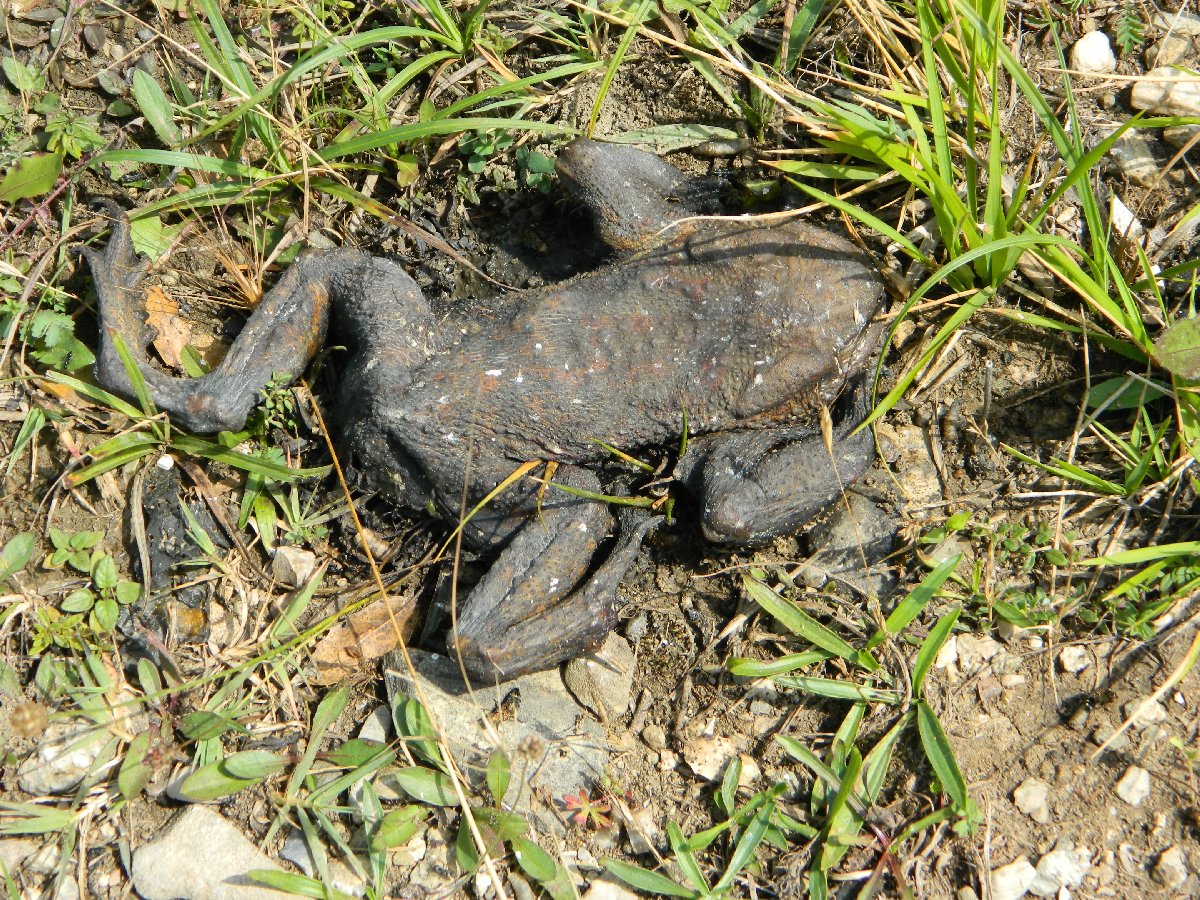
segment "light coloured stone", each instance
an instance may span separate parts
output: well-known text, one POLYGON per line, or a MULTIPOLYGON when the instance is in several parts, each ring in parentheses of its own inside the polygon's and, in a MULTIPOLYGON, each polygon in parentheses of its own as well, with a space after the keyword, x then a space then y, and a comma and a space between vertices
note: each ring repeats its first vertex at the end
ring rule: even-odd
POLYGON ((231 823, 208 807, 192 805, 175 817, 157 838, 134 851, 132 865, 133 887, 144 900, 272 900, 281 896, 275 891, 255 884, 245 874, 252 870, 281 870, 279 865, 263 854, 231 823))
POLYGON ((1194 50, 1192 41, 1187 35, 1176 32, 1170 32, 1145 50, 1144 59, 1147 69, 1151 70, 1157 67, 1183 65, 1188 61, 1194 50))
POLYGON ((1121 240, 1136 240, 1143 236, 1145 232, 1144 226, 1127 206, 1114 194, 1110 202, 1110 220, 1114 238, 1121 240))
POLYGON ((583 900, 638 900, 639 894, 627 887, 613 876, 607 874, 592 882, 583 896, 583 900))
POLYGON ((1025 814, 1040 824, 1049 824, 1051 817, 1048 802, 1049 785, 1040 779, 1031 777, 1022 782, 1014 791, 1013 799, 1018 808, 1025 814))
POLYGON ((1058 658, 1060 669, 1069 674, 1079 674, 1089 667, 1091 663, 1091 657, 1085 648, 1077 645, 1072 645, 1063 648, 1060 652, 1058 658))
POLYGON ((1115 790, 1118 796, 1130 806, 1138 807, 1149 798, 1151 790, 1151 780, 1150 773, 1143 768, 1135 765, 1129 767, 1117 784, 1115 790))
POLYGON ((1013 862, 992 871, 989 878, 991 900, 1018 900, 1026 894, 1037 877, 1037 870, 1024 856, 1020 856, 1013 862))
POLYGON ((1086 34, 1073 45, 1070 52, 1070 68, 1075 71, 1092 74, 1106 74, 1116 71, 1117 61, 1108 36, 1102 31, 1097 30, 1086 34))
POLYGON ((735 741, 720 735, 698 737, 688 741, 682 749, 683 758, 694 774, 707 781, 715 781, 722 773, 726 765, 738 753, 735 741))
POLYGON ((1125 719, 1131 720, 1134 728, 1142 731, 1166 721, 1168 717, 1168 710, 1158 701, 1132 700, 1123 704, 1122 709, 1125 719))
POLYGON ((563 682, 580 703, 604 722, 611 722, 624 714, 630 704, 636 667, 636 654, 627 640, 613 631, 595 653, 574 659, 567 663, 563 671, 563 682))
POLYGON ((1170 890, 1176 890, 1182 887, 1189 875, 1184 850, 1178 845, 1173 845, 1163 852, 1157 860, 1151 873, 1153 879, 1157 882, 1170 890))
POLYGON ((109 738, 108 732, 94 723, 82 718, 50 723, 40 738, 34 751, 18 768, 18 783, 22 790, 37 796, 67 793, 79 785, 92 769, 109 738))
POLYGON ((957 636, 951 636, 942 646, 939 650, 935 658, 934 667, 940 669, 946 669, 955 666, 958 660, 958 649, 957 636))
POLYGON ((1085 847, 1076 848, 1069 839, 1061 839, 1055 848, 1040 859, 1036 868, 1037 876, 1029 888, 1029 892, 1040 897, 1058 897, 1063 890, 1078 887, 1091 869, 1091 851, 1085 847))
POLYGON ((1169 66, 1161 66, 1152 70, 1143 77, 1134 82, 1129 100, 1134 108, 1164 115, 1194 116, 1200 114, 1200 77, 1191 75, 1169 66))
POLYGON ((288 546, 282 546, 277 549, 272 562, 272 573, 277 580, 288 587, 299 587, 306 584, 316 567, 316 557, 313 552, 301 548, 288 546))
POLYGON ((1183 12, 1159 12, 1151 19, 1155 30, 1168 33, 1187 36, 1200 36, 1200 15, 1183 12))
POLYGON ((1159 180, 1161 173, 1161 167, 1148 140, 1136 131, 1127 131, 1114 141, 1108 152, 1110 157, 1116 162, 1123 175, 1133 183, 1145 186, 1153 184, 1159 180))
POLYGON ((1200 125, 1183 125, 1165 128, 1162 133, 1163 139, 1172 146, 1179 149, 1187 148, 1195 149, 1200 142, 1200 125))
POLYGON ((1004 651, 1003 645, 988 635, 959 634, 958 639, 958 650, 959 664, 964 674, 972 675, 980 671, 984 665, 994 660, 999 661, 1004 651))

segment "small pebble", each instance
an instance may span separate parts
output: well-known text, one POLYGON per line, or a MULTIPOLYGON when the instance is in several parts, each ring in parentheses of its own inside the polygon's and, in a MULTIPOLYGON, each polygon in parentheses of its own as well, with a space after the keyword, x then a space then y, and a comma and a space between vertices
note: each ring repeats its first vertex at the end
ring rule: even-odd
POLYGON ((650 723, 641 731, 641 738, 648 748, 657 751, 663 751, 666 747, 666 733, 663 727, 657 724, 650 723))
POLYGON ((1037 778, 1028 778, 1015 789, 1013 798, 1019 810, 1040 824, 1049 824, 1051 817, 1048 802, 1049 785, 1037 778))
POLYGON ((1086 669, 1091 663, 1091 658, 1086 648, 1075 645, 1065 647, 1060 651, 1058 659, 1061 670, 1069 674, 1078 674, 1086 669))
POLYGON ((1200 125, 1183 125, 1165 128, 1162 133, 1163 139, 1170 145, 1179 149, 1186 147, 1195 148, 1200 142, 1200 125))
POLYGON ((1127 732, 1117 733, 1117 729, 1109 723, 1101 722, 1094 730, 1091 736, 1092 742, 1099 747, 1108 743, 1108 750, 1115 752, 1123 752, 1130 748, 1130 741, 1127 732))
POLYGON ((992 871, 989 879, 990 895, 993 900, 1018 900, 1025 895, 1037 877, 1037 871, 1025 856, 1020 856, 1013 862, 992 871))
POLYGON ((1175 890, 1181 888, 1188 878, 1189 873, 1186 863, 1186 857, 1182 848, 1178 845, 1173 845, 1161 853, 1152 870, 1151 875, 1154 880, 1170 890, 1175 890))
POLYGON ((1040 897, 1059 897, 1067 889, 1078 887, 1091 869, 1091 852, 1085 847, 1076 848, 1070 840, 1063 838, 1055 848, 1040 859, 1036 867, 1037 877, 1029 887, 1029 892, 1040 897))
POLYGON ((1193 52, 1193 46, 1191 40, 1185 35, 1175 32, 1166 35, 1147 49, 1144 55, 1146 69, 1151 70, 1157 67, 1184 65, 1193 52))
POLYGON ((1130 766, 1115 787, 1116 794, 1130 806, 1138 807, 1149 797, 1151 790, 1151 777, 1148 771, 1138 766, 1130 766))
POLYGON ((283 546, 278 548, 272 561, 272 573, 276 579, 284 585, 290 587, 298 587, 306 583, 316 568, 316 557, 312 551, 290 546, 283 546))
POLYGON ((1106 74, 1116 71, 1117 62, 1108 37, 1103 31, 1094 31, 1085 35, 1072 46, 1070 53, 1070 68, 1075 71, 1096 74, 1106 74))
POLYGON ((1123 175, 1135 184, 1147 186, 1156 182, 1160 175, 1161 169, 1150 144, 1145 137, 1133 131, 1127 131, 1118 138, 1109 149, 1109 156, 1115 160, 1123 175))
POLYGON ((1131 720, 1134 728, 1143 731, 1151 726, 1160 724, 1166 721, 1168 717, 1168 711, 1159 701, 1132 700, 1121 706, 1125 720, 1131 720))

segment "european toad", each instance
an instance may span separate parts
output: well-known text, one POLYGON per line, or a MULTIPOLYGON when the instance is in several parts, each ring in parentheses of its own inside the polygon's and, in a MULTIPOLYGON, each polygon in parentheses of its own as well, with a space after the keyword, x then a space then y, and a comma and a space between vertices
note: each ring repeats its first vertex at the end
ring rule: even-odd
MULTIPOLYGON (((146 267, 132 251, 127 220, 117 221, 105 252, 89 252, 103 324, 97 371, 99 383, 128 396, 132 388, 111 336, 123 335, 157 403, 177 424, 197 433, 240 429, 266 383, 281 373, 294 378, 321 345, 331 309, 341 339, 353 349, 342 369, 338 415, 343 447, 394 501, 456 521, 525 461, 556 462, 553 480, 583 492, 601 491, 595 469, 611 455, 605 444, 634 454, 647 447, 679 446, 685 421, 691 439, 673 474, 696 495, 704 536, 715 543, 744 547, 795 530, 832 502, 870 465, 873 447, 869 433, 848 436, 866 409, 861 375, 878 348, 882 283, 869 261, 848 240, 809 224, 687 218, 685 177, 656 156, 628 147, 577 139, 560 154, 558 176, 593 211, 603 240, 632 255, 569 282, 519 295, 504 319, 481 323, 437 322, 415 283, 396 262, 350 250, 312 252, 295 262, 257 308, 220 366, 197 379, 172 378, 150 365, 137 285, 146 267), (834 458, 821 440, 818 424, 822 407, 834 409, 834 458)), ((472 673, 491 682, 555 664, 593 649, 615 625, 617 586, 655 518, 623 521, 618 536, 607 504, 525 480, 502 493, 465 526, 469 543, 499 550, 491 569, 463 601, 450 643, 472 673), (608 556, 595 568, 592 558, 609 543, 608 556)))

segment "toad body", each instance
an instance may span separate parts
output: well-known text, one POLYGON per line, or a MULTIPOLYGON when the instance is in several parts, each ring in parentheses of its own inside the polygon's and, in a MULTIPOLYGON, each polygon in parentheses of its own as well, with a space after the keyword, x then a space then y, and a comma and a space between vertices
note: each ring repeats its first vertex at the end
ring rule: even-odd
POLYGON ((119 334, 129 346, 156 403, 177 424, 197 433, 240 429, 268 381, 282 373, 296 377, 321 345, 331 313, 352 355, 342 368, 337 413, 342 445, 357 467, 397 503, 456 521, 526 462, 545 461, 559 490, 528 478, 501 492, 464 526, 468 543, 496 554, 489 571, 461 602, 450 646, 475 676, 492 682, 553 665, 594 649, 616 624, 617 587, 656 518, 624 518, 618 531, 608 505, 587 495, 602 492, 597 472, 615 447, 634 455, 650 447, 679 447, 685 426, 690 440, 673 473, 696 496, 704 537, 721 545, 749 546, 796 530, 830 504, 871 464, 870 433, 849 435, 866 410, 861 375, 878 350, 883 286, 870 262, 845 238, 807 224, 689 218, 687 178, 656 156, 625 146, 576 139, 560 154, 559 177, 593 212, 601 238, 626 257, 557 286, 517 294, 504 317, 482 322, 438 322, 413 279, 396 262, 350 250, 310 252, 294 263, 258 306, 220 366, 199 379, 172 378, 150 364, 138 285, 146 265, 135 256, 123 216, 103 253, 89 251, 103 326, 96 378, 109 389, 129 395, 133 390, 112 336, 119 334), (834 454, 828 453, 818 426, 822 408, 834 409, 834 454))

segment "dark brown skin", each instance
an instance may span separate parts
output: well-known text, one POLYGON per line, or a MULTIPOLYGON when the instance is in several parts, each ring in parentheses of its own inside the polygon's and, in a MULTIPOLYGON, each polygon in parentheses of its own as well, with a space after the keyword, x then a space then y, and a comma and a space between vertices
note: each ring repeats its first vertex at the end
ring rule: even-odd
MULTIPOLYGON (((108 388, 127 394, 131 389, 111 337, 118 333, 127 341, 159 407, 189 431, 237 430, 272 376, 298 374, 323 341, 330 309, 354 353, 343 369, 339 409, 343 441, 357 465, 399 503, 457 520, 465 483, 470 507, 525 461, 556 461, 555 481, 595 492, 602 486, 588 466, 610 457, 600 442, 634 453, 642 448, 679 445, 685 412, 691 441, 674 474, 699 496, 704 536, 715 542, 744 547, 796 530, 837 498, 872 462, 870 435, 847 436, 866 410, 860 376, 878 350, 883 286, 871 263, 846 239, 801 222, 764 226, 748 221, 676 221, 688 215, 685 176, 655 156, 627 147, 577 140, 560 154, 558 174, 596 214, 601 236, 614 247, 641 251, 607 268, 519 298, 511 317, 473 329, 436 325, 413 280, 396 263, 351 251, 313 253, 300 259, 261 303, 220 368, 201 379, 172 379, 151 367, 136 285, 145 267, 135 260, 122 217, 104 254, 89 252, 104 325, 96 377, 108 388), (831 460, 817 432, 821 407, 835 407, 835 460, 831 460)), ((471 520, 465 534, 474 545, 502 548, 490 571, 463 601, 451 645, 474 675, 492 682, 554 665, 595 648, 615 624, 616 588, 655 519, 624 520, 614 549, 589 577, 593 558, 605 543, 614 521, 605 505, 553 490, 538 502, 538 484, 526 480, 471 520)))

